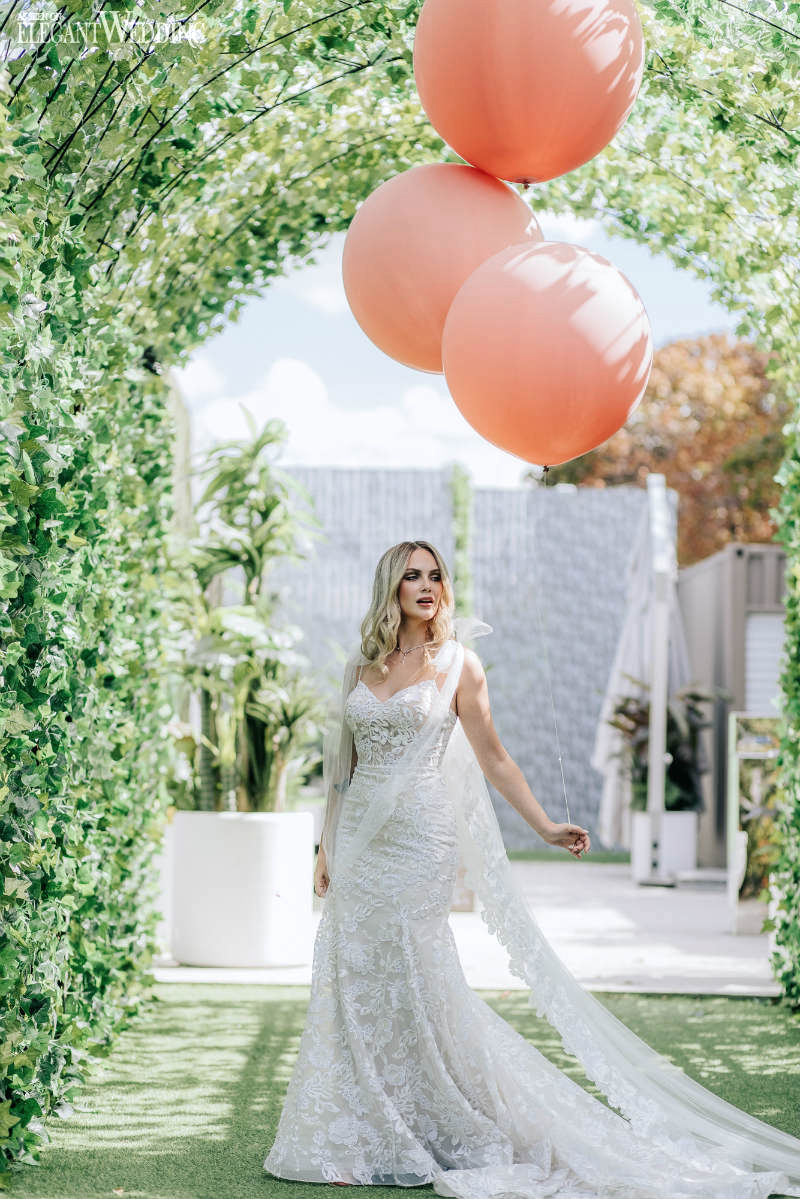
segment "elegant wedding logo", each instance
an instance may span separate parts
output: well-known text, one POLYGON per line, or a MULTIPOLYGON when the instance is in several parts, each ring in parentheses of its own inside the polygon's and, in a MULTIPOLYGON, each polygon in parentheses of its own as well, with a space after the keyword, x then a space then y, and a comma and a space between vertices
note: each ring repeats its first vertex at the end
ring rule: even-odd
POLYGON ((188 20, 174 16, 151 18, 141 15, 129 16, 116 12, 100 12, 91 19, 69 19, 59 24, 61 11, 49 4, 30 7, 16 18, 16 42, 22 46, 34 46, 46 42, 109 46, 116 44, 134 44, 143 48, 158 44, 185 42, 194 46, 203 44, 206 40, 202 19, 188 20))

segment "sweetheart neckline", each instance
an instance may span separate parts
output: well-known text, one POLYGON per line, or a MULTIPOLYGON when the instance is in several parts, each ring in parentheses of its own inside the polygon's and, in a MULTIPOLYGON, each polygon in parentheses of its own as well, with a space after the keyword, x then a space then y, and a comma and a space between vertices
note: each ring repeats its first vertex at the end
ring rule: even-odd
POLYGON ((422 679, 397 690, 384 700, 378 697, 370 687, 361 679, 357 682, 368 691, 378 703, 385 704, 396 696, 417 686, 423 683, 435 683, 435 679, 432 678, 428 679, 422 679))
MULTIPOLYGON (((375 694, 369 686, 360 678, 357 685, 361 686, 371 695, 375 701, 383 706, 388 703, 396 696, 415 687, 425 683, 432 683, 438 687, 434 678, 420 680, 399 689, 390 696, 383 700, 375 694)), ((454 717, 458 716, 450 704, 447 709, 454 717)))

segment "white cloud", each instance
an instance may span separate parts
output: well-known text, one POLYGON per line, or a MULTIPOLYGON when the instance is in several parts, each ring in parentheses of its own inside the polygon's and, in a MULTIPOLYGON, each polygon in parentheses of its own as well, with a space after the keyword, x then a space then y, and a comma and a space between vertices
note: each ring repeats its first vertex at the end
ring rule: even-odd
POLYGON ((305 299, 314 307, 331 315, 337 315, 348 310, 345 293, 341 286, 337 287, 327 285, 323 283, 308 285, 303 293, 305 299))
POLYGON ((569 213, 539 212, 533 207, 546 240, 559 240, 582 244, 602 229, 598 220, 581 218, 569 213))
POLYGON ((212 363, 210 359, 201 353, 194 357, 185 368, 173 368, 172 373, 185 401, 190 408, 199 400, 217 395, 225 388, 225 377, 212 363))
POLYGON ((371 408, 342 408, 332 401, 322 378, 305 361, 287 358, 276 361, 258 386, 239 396, 214 399, 195 414, 195 451, 203 451, 217 441, 250 436, 240 402, 252 413, 259 430, 269 418, 279 417, 288 424, 289 438, 283 458, 286 463, 306 465, 412 467, 437 468, 456 460, 468 468, 476 485, 516 486, 527 464, 486 442, 468 425, 447 393, 444 383, 416 385, 406 390, 398 402, 378 402, 371 408))
POLYGON ((341 260, 345 234, 337 234, 316 254, 317 262, 313 264, 295 263, 286 266, 287 274, 276 278, 271 285, 275 289, 289 292, 303 300, 311 306, 330 315, 337 315, 349 310, 341 276, 341 260))
POLYGON ((305 362, 285 358, 275 361, 259 384, 240 395, 220 397, 202 407, 197 414, 196 421, 199 448, 224 440, 250 436, 246 418, 240 406, 245 407, 252 415, 259 430, 272 417, 286 421, 293 439, 305 429, 320 430, 320 421, 327 418, 328 400, 326 387, 319 375, 305 362))

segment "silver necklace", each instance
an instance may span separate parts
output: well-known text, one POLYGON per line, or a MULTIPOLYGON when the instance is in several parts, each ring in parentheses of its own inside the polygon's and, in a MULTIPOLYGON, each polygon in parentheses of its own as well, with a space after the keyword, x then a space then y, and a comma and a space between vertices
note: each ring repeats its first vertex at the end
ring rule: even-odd
POLYGON ((395 648, 398 653, 402 655, 404 661, 407 656, 416 649, 422 648, 427 645, 434 645, 439 644, 441 639, 433 641, 428 641, 421 643, 406 650, 401 649, 398 644, 395 648))

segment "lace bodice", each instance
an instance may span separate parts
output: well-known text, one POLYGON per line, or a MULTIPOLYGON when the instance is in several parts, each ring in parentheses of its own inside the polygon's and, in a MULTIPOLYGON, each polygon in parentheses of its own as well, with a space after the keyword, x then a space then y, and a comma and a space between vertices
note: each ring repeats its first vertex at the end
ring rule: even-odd
MULTIPOLYGON (((429 714, 437 685, 435 679, 424 679, 401 689, 385 700, 380 700, 364 682, 360 681, 350 694, 345 705, 345 717, 353 733, 359 767, 390 766, 411 742, 429 714)), ((436 742, 422 765, 435 768, 439 766, 457 717, 450 708, 436 742)))

